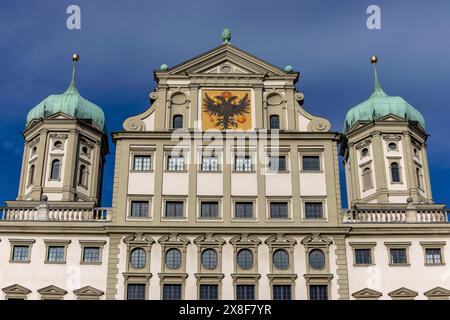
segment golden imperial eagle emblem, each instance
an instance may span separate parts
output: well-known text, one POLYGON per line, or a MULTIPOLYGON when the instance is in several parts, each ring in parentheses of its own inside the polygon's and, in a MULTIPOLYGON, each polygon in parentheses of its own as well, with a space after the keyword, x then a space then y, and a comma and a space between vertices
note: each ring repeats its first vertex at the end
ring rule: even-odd
POLYGON ((252 128, 250 94, 249 90, 218 91, 216 90, 204 90, 202 96, 202 124, 203 130, 214 129, 224 130, 231 129, 236 129, 247 130, 252 128))

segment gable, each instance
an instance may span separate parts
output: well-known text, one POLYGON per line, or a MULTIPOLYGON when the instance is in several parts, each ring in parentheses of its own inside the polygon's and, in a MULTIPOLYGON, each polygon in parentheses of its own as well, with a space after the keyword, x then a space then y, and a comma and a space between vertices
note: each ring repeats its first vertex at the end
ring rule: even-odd
POLYGON ((42 295, 63 295, 67 294, 67 291, 58 287, 54 286, 55 285, 52 285, 45 287, 38 290, 38 294, 39 293, 42 295))
POLYGON ((430 297, 446 297, 450 296, 450 290, 440 287, 436 287, 434 288, 429 290, 424 293, 425 296, 430 297))
POLYGON ((352 296, 358 299, 375 299, 380 297, 381 295, 382 297, 382 293, 372 289, 368 288, 364 288, 352 294, 352 296))
POLYGON ((412 298, 417 296, 418 294, 417 292, 407 288, 403 287, 402 287, 387 294, 391 297, 396 298, 412 298))
POLYGON ((6 294, 16 294, 25 295, 30 293, 31 291, 31 290, 20 285, 16 284, 9 286, 2 289, 2 291, 6 294))
POLYGON ((282 69, 271 64, 248 53, 229 44, 224 44, 175 66, 166 71, 155 71, 156 75, 165 72, 168 76, 173 75, 182 75, 204 73, 218 73, 228 74, 232 73, 251 74, 257 74, 273 76, 285 76, 289 74, 282 69))
POLYGON ((90 286, 86 286, 79 289, 72 291, 78 296, 100 296, 104 294, 104 292, 100 290, 90 286))

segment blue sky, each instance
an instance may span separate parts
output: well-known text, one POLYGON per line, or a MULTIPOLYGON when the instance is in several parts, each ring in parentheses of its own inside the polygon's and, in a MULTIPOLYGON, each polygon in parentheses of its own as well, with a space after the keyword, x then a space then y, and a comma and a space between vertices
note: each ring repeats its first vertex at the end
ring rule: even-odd
MULTIPOLYGON (((388 94, 401 96, 423 113, 430 136, 428 148, 433 194, 435 202, 450 203, 450 162, 447 157, 450 153, 448 89, 450 85, 450 18, 450 2, 445 0, 424 1, 400 0, 378 1, 353 0, 343 1, 329 0, 225 1, 203 0, 180 1, 114 0, 30 0, 26 1, 2 0, 0 6, 0 147, 2 154, 0 161, 0 199, 9 200, 17 196, 23 145, 21 133, 24 128, 27 111, 49 95, 64 92, 70 81, 72 52, 77 52, 81 55, 77 75, 77 86, 82 95, 102 107, 106 114, 109 131, 120 131, 126 117, 140 113, 148 107, 148 94, 154 89, 153 70, 165 63, 172 66, 219 45, 221 32, 224 27, 230 27, 233 33, 232 44, 278 66, 292 65, 301 74, 298 87, 305 95, 305 107, 309 112, 328 118, 336 131, 341 130, 346 110, 369 97, 373 83, 373 72, 368 58, 373 54, 379 55, 378 71, 382 85, 388 94), (81 30, 67 30, 66 25, 66 7, 75 3, 81 7, 81 30), (375 3, 381 7, 381 30, 370 30, 366 27, 367 7, 375 3)), ((103 204, 111 205, 114 147, 111 142, 111 150, 105 170, 103 204)))

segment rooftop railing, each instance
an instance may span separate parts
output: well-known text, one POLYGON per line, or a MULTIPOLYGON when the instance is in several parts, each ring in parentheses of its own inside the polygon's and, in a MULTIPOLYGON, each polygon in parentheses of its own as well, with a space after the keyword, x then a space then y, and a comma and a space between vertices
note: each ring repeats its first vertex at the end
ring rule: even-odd
POLYGON ((111 221, 111 208, 56 208, 40 207, 42 206, 35 208, 22 208, 0 207, 0 222, 3 221, 58 221, 81 222, 86 221, 91 222, 100 221, 104 222, 111 221))
POLYGON ((343 223, 420 223, 445 223, 449 222, 450 209, 410 209, 406 208, 404 209, 350 209, 344 211, 343 223))

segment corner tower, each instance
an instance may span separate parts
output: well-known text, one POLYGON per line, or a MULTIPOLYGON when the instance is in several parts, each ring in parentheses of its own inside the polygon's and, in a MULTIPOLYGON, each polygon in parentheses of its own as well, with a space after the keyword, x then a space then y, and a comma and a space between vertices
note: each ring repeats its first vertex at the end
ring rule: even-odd
POLYGON ((26 126, 23 134, 25 142, 20 182, 17 201, 40 201, 44 194, 49 202, 55 201, 74 202, 82 201, 91 203, 93 205, 99 205, 101 197, 102 177, 105 156, 108 152, 108 141, 105 131, 105 117, 101 108, 85 99, 80 95, 75 85, 75 78, 76 64, 79 59, 78 55, 74 53, 72 78, 69 87, 64 93, 49 96, 28 112, 26 126))
POLYGON ((341 154, 344 158, 346 180, 349 208, 359 204, 379 204, 383 203, 398 204, 404 204, 408 202, 419 204, 433 204, 427 157, 426 144, 428 136, 425 130, 425 121, 423 115, 401 97, 387 95, 382 88, 378 79, 376 65, 378 58, 374 56, 370 59, 374 67, 375 82, 372 94, 368 99, 349 110, 345 118, 344 135, 341 145, 341 154))

